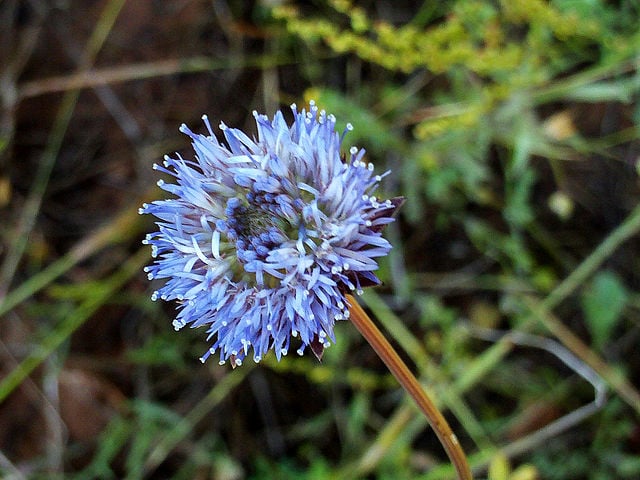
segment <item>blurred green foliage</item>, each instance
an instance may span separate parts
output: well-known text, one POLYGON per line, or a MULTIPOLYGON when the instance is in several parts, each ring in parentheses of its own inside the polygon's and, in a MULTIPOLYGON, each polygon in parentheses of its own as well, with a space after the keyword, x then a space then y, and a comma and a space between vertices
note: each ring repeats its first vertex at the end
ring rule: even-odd
MULTIPOLYGON (((640 6, 635 2, 571 1, 471 1, 425 2, 412 18, 392 15, 393 6, 378 10, 350 1, 338 0, 325 3, 316 12, 290 3, 273 11, 292 35, 303 40, 310 63, 327 55, 327 49, 364 71, 362 80, 338 91, 316 75, 306 96, 356 126, 348 141, 367 147, 371 159, 387 164, 401 180, 395 189, 409 198, 402 214, 418 229, 435 232, 480 254, 467 254, 468 261, 486 262, 496 281, 486 288, 481 276, 471 274, 463 287, 488 294, 496 302, 495 314, 486 311, 470 321, 484 324, 487 318, 505 319, 509 328, 531 328, 531 311, 521 302, 525 298, 554 298, 561 283, 579 264, 584 256, 562 238, 575 222, 585 222, 577 209, 590 208, 571 183, 586 181, 573 175, 574 164, 596 164, 613 160, 619 176, 633 175, 639 162, 622 147, 638 140, 640 76, 638 61, 640 50, 640 6), (583 117, 585 112, 598 110, 603 105, 618 105, 626 119, 599 136, 583 117)), ((427 348, 430 356, 442 356, 439 381, 476 370, 485 387, 524 405, 564 382, 557 372, 520 368, 517 363, 471 353, 468 342, 453 325, 464 312, 444 305, 426 292, 432 287, 448 289, 420 274, 422 266, 410 266, 409 280, 387 272, 387 278, 410 305, 430 306, 422 317, 437 324, 440 330, 415 339, 427 348), (494 384, 493 378, 507 377, 514 368, 511 382, 494 384)), ((577 284, 572 287, 582 292, 581 303, 569 298, 563 310, 582 313, 594 349, 608 355, 620 331, 628 331, 635 323, 629 314, 629 283, 637 282, 637 261, 625 273, 599 272, 588 285, 577 284)), ((543 478, 630 478, 640 472, 631 451, 615 453, 625 472, 612 463, 587 461, 572 450, 573 467, 540 445, 533 459, 543 478), (578 464, 589 465, 587 469, 573 468, 578 464)), ((500 406, 475 408, 478 424, 457 414, 457 418, 480 445, 514 419, 500 406)), ((637 188, 624 191, 620 209, 627 214, 638 203, 637 188)), ((570 390, 558 390, 553 404, 572 404, 570 390)), ((391 328, 394 336, 420 368, 425 363, 397 337, 398 329, 391 328)), ((576 243, 584 253, 597 246, 603 236, 576 243)), ((495 464, 491 463, 490 478, 511 478, 495 464)), ((416 245, 405 238, 397 248, 406 256, 416 245)), ((428 252, 427 256, 451 255, 451 244, 442 252, 428 252)), ((525 468, 524 478, 535 478, 535 469, 525 468)), ((377 317, 386 315, 384 310, 369 304, 377 317)), ((600 437, 608 427, 591 425, 600 437)), ((610 420, 618 426, 625 422, 621 415, 610 420)), ((443 273, 440 284, 456 278, 443 273)), ((599 453, 606 457, 606 446, 599 453)))
MULTIPOLYGON (((378 157, 393 148, 402 159, 408 192, 420 190, 441 207, 460 208, 471 201, 485 205, 504 200, 499 206, 511 225, 522 226, 533 220, 529 199, 535 174, 527 165, 532 155, 544 156, 551 161, 572 159, 591 147, 577 132, 562 132, 545 123, 538 112, 544 104, 575 100, 582 102, 630 101, 638 90, 637 57, 640 35, 637 28, 638 6, 631 1, 616 7, 600 1, 481 1, 425 2, 414 18, 398 26, 370 15, 350 1, 328 2, 336 10, 333 16, 302 16, 293 5, 275 9, 276 17, 283 19, 290 33, 305 40, 315 52, 324 43, 337 53, 351 53, 368 62, 384 67, 384 71, 376 71, 376 79, 345 95, 325 88, 312 92, 328 110, 337 111, 357 125, 367 125, 355 133, 367 137, 367 144, 378 157), (491 176, 489 148, 493 145, 504 146, 505 199, 498 199, 486 187, 491 176), (392 72, 400 72, 414 76, 398 85, 392 72), (404 133, 408 127, 413 134, 413 141, 408 142, 404 133), (416 174, 414 167, 421 167, 428 179, 416 174)), ((415 220, 419 219, 418 208, 407 205, 415 220)))

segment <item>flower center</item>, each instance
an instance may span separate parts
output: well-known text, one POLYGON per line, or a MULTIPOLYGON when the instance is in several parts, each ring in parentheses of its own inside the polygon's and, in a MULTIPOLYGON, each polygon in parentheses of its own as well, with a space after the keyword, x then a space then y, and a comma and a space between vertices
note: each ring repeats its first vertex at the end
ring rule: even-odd
POLYGON ((255 204, 243 204, 239 198, 231 198, 227 203, 226 211, 227 219, 225 223, 225 229, 230 240, 235 241, 238 259, 244 264, 257 259, 263 260, 269 252, 287 240, 284 230, 285 226, 283 220, 255 204))

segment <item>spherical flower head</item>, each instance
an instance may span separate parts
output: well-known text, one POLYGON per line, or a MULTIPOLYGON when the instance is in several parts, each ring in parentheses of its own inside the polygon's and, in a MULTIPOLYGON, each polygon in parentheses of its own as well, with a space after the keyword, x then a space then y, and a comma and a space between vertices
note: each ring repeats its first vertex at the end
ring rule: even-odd
POLYGON ((308 345, 318 358, 334 338, 334 322, 350 317, 346 294, 380 282, 373 272, 378 268, 377 258, 387 255, 392 245, 380 235, 382 228, 391 221, 401 199, 381 200, 372 194, 384 175, 375 175, 373 164, 363 161, 364 150, 352 147, 346 156, 341 154, 341 143, 350 126, 341 134, 335 131, 336 119, 310 102, 309 112, 292 105, 293 123, 289 125, 280 111, 272 119, 254 112, 259 137, 252 139, 239 130, 220 125, 227 145, 217 141, 207 118, 203 117, 209 135, 194 134, 185 124, 179 129, 191 138, 196 155, 194 160, 165 157, 163 165, 153 167, 174 177, 174 183, 158 182, 160 187, 175 197, 143 205, 139 213, 156 215, 158 230, 148 235, 143 242, 152 246, 153 264, 145 268, 149 279, 165 279, 164 285, 152 294, 152 298, 179 302, 179 311, 173 323, 175 328, 206 326, 211 346, 201 361, 218 352, 221 364, 228 360, 237 367, 250 352, 257 363, 272 348, 278 360, 290 350, 293 337, 300 355, 308 345))

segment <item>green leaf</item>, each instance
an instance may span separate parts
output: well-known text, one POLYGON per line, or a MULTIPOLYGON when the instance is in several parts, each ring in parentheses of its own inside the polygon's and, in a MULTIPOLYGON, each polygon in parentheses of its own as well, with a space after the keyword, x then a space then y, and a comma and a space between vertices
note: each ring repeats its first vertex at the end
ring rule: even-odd
POLYGON ((598 348, 602 348, 609 339, 620 318, 629 296, 625 286, 616 274, 605 271, 596 275, 591 284, 583 294, 582 305, 585 315, 585 319, 592 336, 593 344, 598 348))

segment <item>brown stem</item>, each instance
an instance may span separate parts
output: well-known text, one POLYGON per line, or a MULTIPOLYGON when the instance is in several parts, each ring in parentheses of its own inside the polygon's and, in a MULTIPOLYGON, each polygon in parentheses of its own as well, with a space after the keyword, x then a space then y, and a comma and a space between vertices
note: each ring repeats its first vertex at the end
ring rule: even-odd
POLYGON ((414 400, 426 417, 439 439, 456 470, 460 480, 472 480, 472 475, 465 455, 457 439, 442 414, 434 404, 415 377, 393 348, 352 295, 346 295, 350 305, 351 321, 375 351, 401 385, 414 400))

